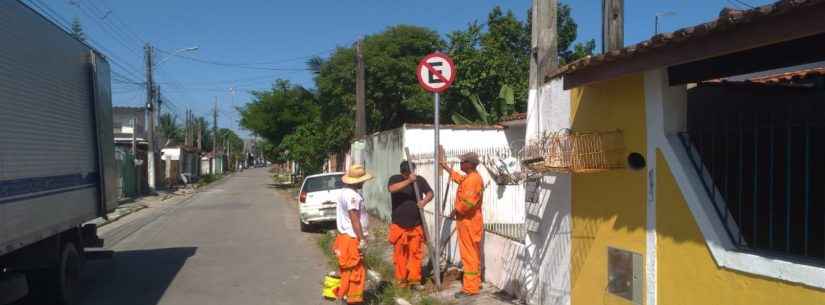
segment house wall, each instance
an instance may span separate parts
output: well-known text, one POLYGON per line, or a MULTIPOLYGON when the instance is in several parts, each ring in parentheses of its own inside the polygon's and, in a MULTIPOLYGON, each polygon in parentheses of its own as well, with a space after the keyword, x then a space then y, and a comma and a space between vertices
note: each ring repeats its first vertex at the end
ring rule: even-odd
POLYGON ((658 304, 710 304, 751 305, 786 304, 790 305, 821 304, 825 298, 825 291, 764 277, 742 273, 718 267, 706 245, 706 241, 686 202, 669 166, 660 152, 658 152, 656 158, 659 168, 656 178, 657 223, 663 224, 657 227, 658 243, 658 304))
MULTIPOLYGON (((571 274, 572 304, 628 304, 629 302, 607 292, 607 256, 608 246, 645 255, 646 180, 644 171, 614 170, 601 173, 572 175, 572 233, 571 274)), ((613 80, 577 88, 571 91, 571 107, 572 129, 578 131, 603 131, 619 129, 623 132, 626 150, 646 155, 644 79, 640 73, 613 80)))
POLYGON ((689 160, 688 153, 681 144, 675 134, 686 129, 686 116, 687 94, 683 88, 667 86, 667 73, 663 70, 645 72, 646 91, 648 110, 649 141, 649 148, 657 155, 651 160, 649 168, 656 171, 652 183, 655 195, 652 206, 648 207, 648 216, 653 211, 654 218, 647 221, 654 223, 655 248, 653 268, 648 268, 648 278, 653 278, 656 302, 647 304, 818 304, 825 300, 825 268, 781 257, 741 251, 734 246, 725 232, 723 225, 689 160))
MULTIPOLYGON (((404 148, 409 147, 411 154, 416 156, 417 174, 427 180, 435 190, 435 179, 432 156, 433 146, 433 129, 429 127, 405 127, 374 134, 353 144, 351 148, 353 162, 363 162, 369 172, 375 176, 374 180, 365 184, 363 190, 368 210, 382 219, 389 220, 391 216, 391 206, 388 192, 386 188, 389 177, 399 173, 399 164, 405 157, 404 148)), ((484 244, 485 280, 501 288, 517 294, 519 273, 518 264, 512 264, 521 252, 524 244, 487 232, 484 244)), ((483 212, 486 223, 497 222, 524 223, 523 196, 523 187, 516 185, 498 186, 483 168, 480 173, 485 181, 484 208, 483 212)), ((460 151, 482 151, 491 147, 508 148, 508 142, 503 128, 454 128, 446 126, 440 132, 442 146, 448 151, 448 155, 454 155, 460 151)), ((448 260, 457 264, 460 260, 454 233, 446 250, 448 260)), ((446 202, 445 211, 451 211, 454 202, 456 185, 452 183, 446 198, 442 198, 442 202, 446 202)), ((434 204, 429 204, 425 209, 425 216, 430 227, 434 224, 434 204)), ((442 197, 447 190, 447 176, 442 176, 442 197)), ((445 225, 443 232, 451 232, 454 226, 445 225)), ((449 160, 458 160, 453 156, 449 160)))
POLYGON ((362 191, 365 197, 367 209, 373 214, 385 220, 389 220, 391 216, 391 206, 389 193, 387 190, 387 182, 391 176, 399 173, 399 165, 402 159, 403 153, 403 143, 404 132, 403 128, 399 128, 374 134, 360 141, 363 146, 360 155, 367 171, 375 177, 372 181, 365 183, 362 191))

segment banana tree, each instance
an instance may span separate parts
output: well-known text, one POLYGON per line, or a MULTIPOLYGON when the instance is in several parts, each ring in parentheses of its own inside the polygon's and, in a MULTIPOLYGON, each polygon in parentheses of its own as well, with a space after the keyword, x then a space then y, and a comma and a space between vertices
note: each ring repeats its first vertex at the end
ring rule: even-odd
POLYGON ((459 113, 454 113, 452 116, 452 120, 454 124, 476 124, 491 125, 496 123, 498 119, 513 112, 515 102, 513 89, 507 85, 503 85, 500 90, 499 95, 491 104, 493 106, 492 113, 486 108, 477 94, 470 95, 469 99, 471 103, 476 111, 476 119, 470 119, 459 113))

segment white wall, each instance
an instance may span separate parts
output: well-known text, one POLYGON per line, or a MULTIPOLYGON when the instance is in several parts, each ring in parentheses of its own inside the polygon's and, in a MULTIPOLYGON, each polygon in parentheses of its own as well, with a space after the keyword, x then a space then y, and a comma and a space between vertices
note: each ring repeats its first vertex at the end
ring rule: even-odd
MULTIPOLYGON (((417 166, 417 173, 428 181, 435 190, 435 179, 432 155, 434 148, 434 130, 427 126, 415 125, 409 126, 374 134, 353 144, 351 148, 352 159, 362 160, 368 171, 377 177, 365 185, 364 190, 368 209, 380 217, 390 220, 391 207, 386 185, 389 177, 399 172, 399 164, 404 158, 404 147, 409 147, 417 166)), ((483 207, 484 223, 525 223, 525 217, 523 185, 500 186, 493 181, 485 169, 481 166, 479 171, 486 184, 483 207)), ((518 279, 517 264, 512 263, 523 247, 520 243, 489 233, 485 233, 485 280, 503 289, 505 288, 514 293, 518 292, 518 279)), ((471 129, 446 126, 440 132, 441 143, 450 156, 449 160, 456 161, 459 153, 469 151, 484 152, 496 147, 509 152, 508 139, 504 129, 498 128, 471 129)), ((456 184, 451 184, 447 190, 449 176, 444 175, 441 181, 441 195, 447 193, 445 209, 448 213, 452 210, 455 197, 456 184)), ((459 258, 455 236, 453 234, 447 250, 449 260, 458 264, 459 258)), ((431 203, 425 210, 425 217, 432 233, 434 229, 434 209, 436 205, 431 203)), ((450 234, 455 226, 445 226, 444 234, 450 234)))
MULTIPOLYGON (((521 258, 522 297, 530 304, 553 305, 570 305, 571 200, 571 178, 569 174, 548 174, 540 178, 538 203, 527 205, 527 236, 521 258)), ((570 93, 562 88, 563 79, 556 79, 543 85, 539 90, 530 92, 529 96, 526 135, 526 142, 539 138, 543 133, 571 127, 570 108, 570 93)))

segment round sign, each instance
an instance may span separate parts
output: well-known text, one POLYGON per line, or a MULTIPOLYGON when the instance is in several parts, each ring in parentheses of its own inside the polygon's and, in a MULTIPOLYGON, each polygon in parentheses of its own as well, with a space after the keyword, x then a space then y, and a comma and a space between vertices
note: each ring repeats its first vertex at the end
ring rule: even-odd
POLYGON ((424 90, 435 93, 443 92, 449 88, 455 79, 456 75, 455 66, 451 58, 445 54, 438 52, 428 55, 420 61, 416 73, 419 83, 424 90))

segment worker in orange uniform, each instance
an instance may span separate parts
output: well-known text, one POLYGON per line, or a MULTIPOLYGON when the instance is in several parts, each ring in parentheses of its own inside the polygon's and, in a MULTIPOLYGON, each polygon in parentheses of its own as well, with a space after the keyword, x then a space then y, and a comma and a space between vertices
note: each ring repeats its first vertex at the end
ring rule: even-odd
POLYGON ((392 214, 388 237, 388 241, 394 246, 394 253, 393 258, 395 270, 395 280, 399 287, 410 287, 418 290, 422 289, 421 282, 421 265, 424 254, 423 245, 425 238, 419 209, 424 207, 433 199, 433 192, 430 186, 423 177, 419 177, 414 173, 415 165, 407 161, 403 161, 400 165, 400 175, 395 175, 389 178, 388 185, 388 190, 391 194, 392 214), (421 194, 416 194, 415 185, 421 194))
POLYGON ((482 203, 484 184, 482 178, 476 169, 480 162, 477 153, 470 152, 460 156, 460 169, 467 175, 462 175, 452 169, 443 159, 439 161, 440 166, 450 173, 451 180, 459 184, 453 210, 449 218, 456 218, 460 253, 463 268, 463 286, 461 291, 455 294, 456 299, 477 295, 481 287, 481 270, 480 247, 483 231, 482 203))
POLYGON ((348 304, 359 304, 363 302, 363 296, 366 280, 366 272, 363 260, 363 252, 366 248, 367 242, 366 238, 367 234, 368 218, 364 198, 361 192, 364 183, 374 178, 360 165, 352 165, 342 179, 345 187, 338 196, 336 209, 338 234, 333 245, 333 251, 338 260, 341 279, 340 285, 335 291, 337 299, 348 304))

